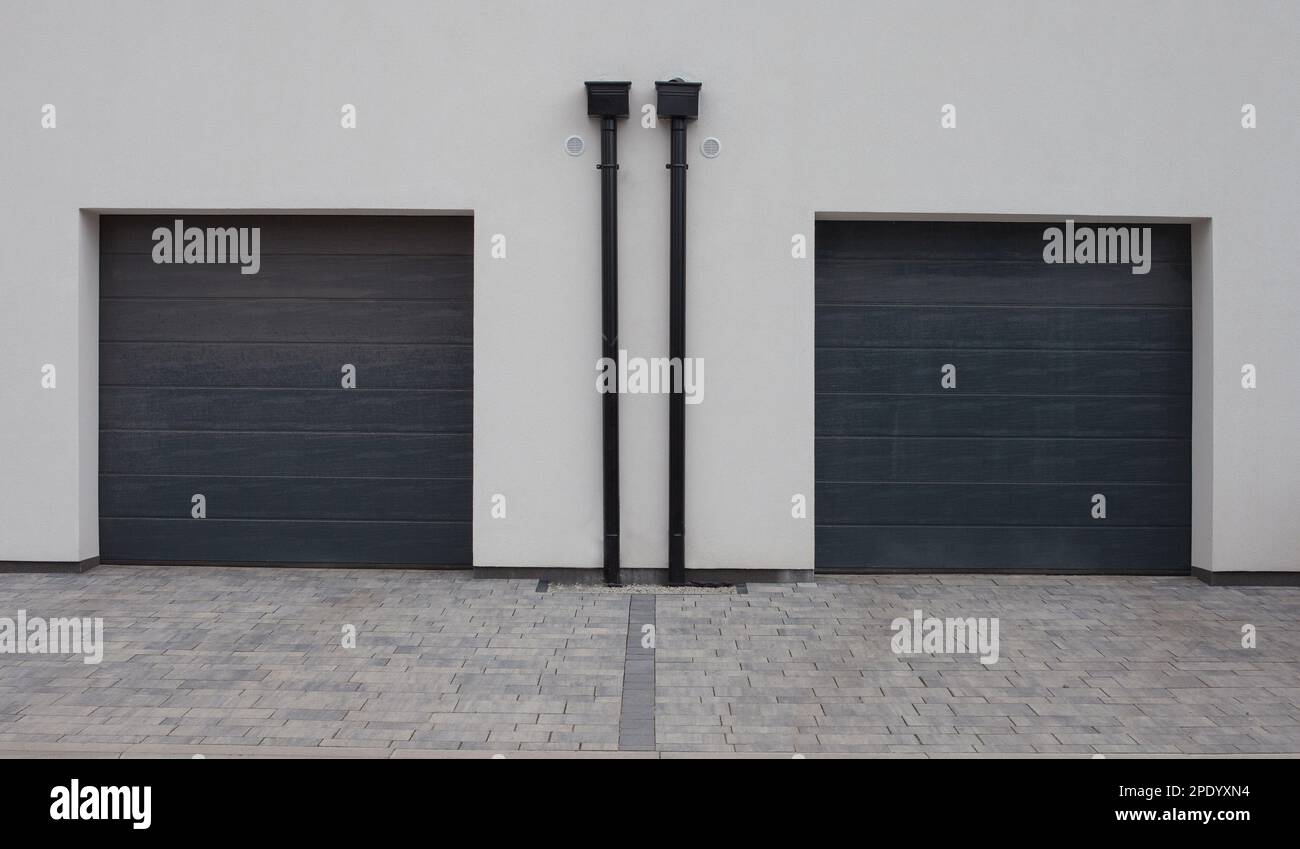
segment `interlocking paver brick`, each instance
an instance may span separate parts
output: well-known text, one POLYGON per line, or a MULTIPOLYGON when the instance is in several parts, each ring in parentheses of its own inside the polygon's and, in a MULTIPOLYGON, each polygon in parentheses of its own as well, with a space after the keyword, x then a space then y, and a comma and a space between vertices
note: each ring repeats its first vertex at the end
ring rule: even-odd
POLYGON ((476 751, 651 749, 705 753, 806 751, 904 755, 1153 753, 1202 754, 1300 753, 1300 589, 1209 587, 1189 578, 915 575, 824 577, 808 585, 751 585, 746 595, 658 593, 654 598, 657 646, 649 651, 628 627, 633 596, 601 592, 535 592, 536 581, 472 580, 464 573, 379 570, 250 569, 112 566, 76 575, 0 574, 0 612, 105 617, 105 658, 97 667, 72 656, 0 655, 0 751, 73 751, 101 757, 204 748, 233 752, 418 753, 460 748, 476 751), (918 608, 927 616, 998 616, 1001 658, 987 667, 974 655, 896 655, 890 623, 918 608), (1242 649, 1240 627, 1247 622, 1261 628, 1258 648, 1242 649), (356 626, 356 648, 342 647, 342 626, 356 626))

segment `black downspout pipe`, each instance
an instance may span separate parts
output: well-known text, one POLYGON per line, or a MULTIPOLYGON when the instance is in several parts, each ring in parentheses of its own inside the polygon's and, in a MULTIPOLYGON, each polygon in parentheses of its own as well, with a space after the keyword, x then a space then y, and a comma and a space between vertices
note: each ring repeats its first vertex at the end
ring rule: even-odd
MULTIPOLYGON (((610 82, 588 81, 586 85, 588 96, 588 115, 601 119, 601 160, 597 167, 601 174, 602 326, 601 356, 608 362, 618 363, 617 177, 616 120, 628 117, 630 82, 610 82)), ((613 391, 607 391, 602 395, 603 559, 604 581, 610 585, 620 585, 620 500, 618 392, 623 387, 615 386, 613 391)))
POLYGON ((684 556, 685 483, 685 335, 686 301, 685 276, 686 236, 686 160, 687 140, 686 121, 697 117, 700 83, 675 80, 657 82, 657 117, 671 119, 670 162, 667 167, 670 171, 670 313, 669 356, 676 370, 670 397, 669 420, 669 548, 668 581, 672 587, 686 584, 684 556))
MULTIPOLYGON (((684 379, 685 335, 685 247, 686 185, 686 118, 673 116, 671 120, 670 163, 670 184, 669 357, 684 379)), ((669 400, 669 586, 685 585, 684 551, 685 395, 675 378, 669 400)))

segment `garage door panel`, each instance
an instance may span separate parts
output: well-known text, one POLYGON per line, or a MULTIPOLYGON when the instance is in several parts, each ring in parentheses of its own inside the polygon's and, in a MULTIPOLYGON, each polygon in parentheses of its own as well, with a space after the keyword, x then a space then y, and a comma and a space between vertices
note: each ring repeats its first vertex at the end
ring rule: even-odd
POLYGON ((260 254, 369 255, 463 256, 472 254, 473 220, 467 217, 396 216, 388 215, 293 215, 275 214, 253 215, 197 215, 175 214, 103 216, 100 221, 101 254, 150 254, 154 246, 153 231, 158 227, 173 229, 177 218, 188 228, 260 227, 260 254))
POLYGON ((938 348, 1160 350, 1190 351, 1191 341, 1189 311, 1175 308, 1081 307, 1064 308, 865 305, 824 305, 817 308, 816 329, 818 344, 835 347, 882 348, 938 348))
POLYGON ((385 565, 468 565, 472 562, 473 272, 471 219, 416 216, 162 216, 102 216, 100 223, 100 473, 101 559, 115 561, 385 565), (243 276, 237 263, 153 263, 153 228, 170 227, 177 217, 188 227, 260 228, 260 273, 243 276), (194 495, 203 495, 206 516, 192 516, 194 495))
MULTIPOLYGON (((1064 222, 830 222, 817 223, 815 449, 817 568, 1153 571, 1186 572, 1190 561, 1191 393, 1191 229, 1185 225, 1135 225, 1151 227, 1149 274, 1134 274, 1131 263, 1048 264, 1042 258, 1044 229, 1064 222)), ((1091 227, 1127 227, 1123 222, 1087 223, 1091 227)))
POLYGON ((1075 351, 998 351, 994 350, 830 348, 818 348, 816 354, 817 391, 821 393, 858 392, 930 393, 951 396, 951 391, 940 388, 940 370, 945 363, 957 366, 961 392, 1016 395, 1053 394, 1060 395, 1191 394, 1191 352, 1075 351))
POLYGON ((440 301, 336 301, 276 299, 112 298, 101 301, 101 334, 110 341, 279 342, 331 342, 343 338, 364 343, 418 343, 436 340, 464 345, 472 341, 472 308, 468 303, 440 301))
POLYGON ((1144 275, 1134 275, 1126 268, 1100 267, 1092 265, 1047 265, 1040 259, 1013 263, 980 261, 957 265, 945 260, 898 260, 818 259, 816 298, 820 304, 887 304, 942 303, 954 305, 1009 305, 1076 306, 1101 304, 1134 306, 1191 307, 1191 267, 1189 263, 1154 263, 1144 275))
POLYGON ((157 265, 149 255, 106 254, 100 262, 101 286, 115 297, 193 297, 274 298, 290 293, 297 298, 337 299, 416 300, 430 299, 472 301, 473 261, 469 256, 438 257, 351 255, 333 256, 286 254, 263 255, 257 274, 243 274, 238 264, 185 264, 182 274, 172 274, 157 265))
POLYGON ((472 390, 473 350, 469 344, 419 344, 397 345, 370 344, 270 343, 103 342, 100 346, 100 384, 104 387, 186 387, 223 386, 340 389, 343 364, 356 366, 357 386, 368 389, 472 390))
POLYGON ((830 526, 819 528, 815 545, 818 569, 881 569, 1061 571, 1076 570, 1126 572, 1136 571, 1186 573, 1178 564, 1190 561, 1190 537, 1186 528, 964 527, 893 527, 830 526))
POLYGON ((216 431, 334 431, 358 433, 468 433, 472 425, 472 393, 463 391, 383 390, 379 389, 193 388, 145 388, 107 387, 101 390, 101 415, 118 430, 216 431))
POLYGON ((1008 437, 1181 438, 1186 434, 1184 423, 1190 415, 1190 396, 1054 397, 983 395, 965 392, 958 396, 875 394, 817 394, 816 411, 820 433, 826 436, 1008 437))
POLYGON ((414 478, 467 476, 472 458, 472 435, 370 435, 302 433, 192 433, 169 431, 105 431, 101 433, 101 473, 223 475, 245 475, 414 478))
POLYGON ((100 478, 100 514, 106 518, 190 518, 194 493, 205 496, 208 520, 221 519, 380 521, 445 521, 468 522, 471 518, 472 481, 468 478, 443 479, 352 478, 108 475, 100 478))
POLYGON ((1190 440, 975 438, 896 439, 887 437, 820 437, 816 439, 815 458, 818 479, 828 481, 965 482, 1016 482, 1065 483, 1090 481, 1128 483, 1181 483, 1190 481, 1190 440))
POLYGON ((160 519, 105 519, 101 519, 101 546, 115 552, 117 561, 217 562, 297 564, 359 563, 378 565, 462 565, 471 562, 469 523, 393 522, 322 522, 160 519), (252 551, 258 559, 249 559, 252 551))
MULTIPOLYGON (((1064 220, 1053 222, 847 221, 822 220, 816 223, 816 259, 889 259, 943 261, 964 264, 974 261, 1035 262, 1043 264, 1044 232, 1047 227, 1064 227, 1064 220)), ((1149 227, 1151 232, 1151 257, 1153 262, 1190 262, 1190 228, 1181 224, 1158 224, 1135 222, 1076 222, 1076 227, 1149 227)), ((1091 266, 1118 269, 1129 275, 1128 266, 1091 266)))
POLYGON ((1100 521, 1093 516, 1093 495, 1104 494, 1107 506, 1106 524, 1137 527, 1186 527, 1190 509, 1190 487, 1186 485, 1082 484, 904 483, 882 482, 822 482, 815 505, 817 525, 891 525, 1060 526, 1097 527, 1100 521))

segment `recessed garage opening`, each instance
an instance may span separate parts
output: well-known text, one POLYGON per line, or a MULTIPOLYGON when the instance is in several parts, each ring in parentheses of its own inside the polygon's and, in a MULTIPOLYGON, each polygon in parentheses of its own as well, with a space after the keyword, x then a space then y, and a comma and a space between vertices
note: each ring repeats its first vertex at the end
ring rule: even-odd
POLYGON ((100 222, 100 537, 102 562, 224 563, 228 564, 469 566, 471 554, 473 295, 472 220, 466 216, 104 215, 100 222), (248 251, 239 263, 212 250, 226 239, 248 251), (162 246, 160 228, 178 234, 179 245, 162 246), (191 227, 202 233, 204 249, 193 246, 191 227))
POLYGON ((816 229, 816 568, 828 571, 952 571, 1189 573, 1191 537, 1192 270, 1190 225, 1080 222, 1082 227, 1149 227, 1148 269, 1137 261, 1098 263, 1096 242, 1089 262, 1047 263, 1045 231, 1066 222, 825 221, 816 229))

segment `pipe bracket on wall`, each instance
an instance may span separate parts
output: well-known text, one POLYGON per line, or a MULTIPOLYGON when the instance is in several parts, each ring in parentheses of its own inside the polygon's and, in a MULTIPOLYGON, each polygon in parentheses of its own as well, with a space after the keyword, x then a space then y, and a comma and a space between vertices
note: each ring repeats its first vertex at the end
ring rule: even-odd
MULTIPOLYGON (((588 99, 588 115, 601 120, 601 162, 596 166, 601 175, 601 235, 602 257, 601 300, 602 304, 601 355, 605 362, 618 362, 617 175, 616 121, 628 118, 630 81, 589 81, 585 83, 588 99)), ((615 385, 606 389, 602 396, 603 520, 604 579, 608 585, 620 584, 620 496, 618 394, 622 387, 615 385)))
POLYGON ((685 297, 686 207, 686 121, 697 118, 701 83, 677 79, 656 82, 658 117, 671 119, 670 160, 667 167, 670 171, 670 332, 669 357, 683 378, 674 381, 669 410, 669 548, 668 581, 673 587, 686 584, 684 556, 685 395, 684 391, 686 302, 685 297))

